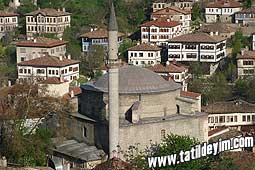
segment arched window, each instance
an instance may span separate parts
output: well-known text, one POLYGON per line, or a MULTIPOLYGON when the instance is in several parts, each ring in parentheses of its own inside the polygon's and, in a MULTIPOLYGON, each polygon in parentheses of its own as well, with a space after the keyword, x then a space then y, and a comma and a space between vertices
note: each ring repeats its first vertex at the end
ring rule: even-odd
POLYGON ((175 113, 180 114, 180 106, 178 105, 176 105, 177 112, 175 113))

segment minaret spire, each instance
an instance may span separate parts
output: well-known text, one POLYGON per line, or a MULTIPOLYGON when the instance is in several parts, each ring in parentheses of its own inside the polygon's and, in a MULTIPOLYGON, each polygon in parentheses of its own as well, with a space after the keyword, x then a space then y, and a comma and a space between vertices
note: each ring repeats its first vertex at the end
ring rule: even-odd
POLYGON ((111 6, 109 22, 108 29, 108 44, 109 42, 108 51, 108 57, 109 77, 108 84, 109 84, 108 88, 109 94, 109 158, 113 158, 113 157, 117 156, 114 154, 118 152, 119 138, 119 73, 118 69, 119 65, 118 54, 118 29, 116 17, 113 3, 112 2, 111 6))

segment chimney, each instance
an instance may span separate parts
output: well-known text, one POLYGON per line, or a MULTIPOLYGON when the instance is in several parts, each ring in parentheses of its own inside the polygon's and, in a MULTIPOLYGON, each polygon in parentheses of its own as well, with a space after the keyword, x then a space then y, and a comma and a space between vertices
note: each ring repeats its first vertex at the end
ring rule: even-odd
POLYGON ((66 10, 64 6, 62 9, 63 12, 66 12, 66 10))
POLYGON ((72 89, 70 94, 71 96, 72 99, 74 96, 74 91, 72 89))
POLYGON ((169 65, 171 63, 168 61, 166 61, 166 65, 169 65))
POLYGON ((59 57, 60 62, 61 61, 63 60, 63 56, 61 54, 59 57))
POLYGON ((95 30, 92 28, 91 27, 90 32, 93 32, 95 30))
POLYGON ((58 39, 61 41, 64 39, 61 37, 58 39))
POLYGON ((58 7, 57 11, 60 12, 60 9, 58 7))
POLYGON ((137 42, 137 45, 140 45, 140 42, 137 42))
POLYGON ((63 83, 64 81, 64 79, 62 75, 60 77, 60 82, 63 83))
POLYGON ((36 40, 38 39, 34 38, 33 41, 35 43, 38 41, 36 40))
POLYGON ((175 66, 177 62, 176 59, 173 59, 173 63, 175 66))
POLYGON ((214 33, 216 34, 214 35, 217 35, 218 37, 219 33, 218 31, 214 33))
POLYGON ((10 79, 8 82, 8 86, 11 87, 11 84, 12 86, 10 79))
POLYGON ((241 55, 244 55, 245 50, 243 49, 241 49, 241 55))
POLYGON ((169 22, 172 20, 168 18, 167 19, 166 21, 169 22))
POLYGON ((71 55, 69 54, 68 53, 67 57, 70 61, 71 58, 71 55))
POLYGON ((213 36, 215 34, 212 32, 210 32, 210 36, 213 36))

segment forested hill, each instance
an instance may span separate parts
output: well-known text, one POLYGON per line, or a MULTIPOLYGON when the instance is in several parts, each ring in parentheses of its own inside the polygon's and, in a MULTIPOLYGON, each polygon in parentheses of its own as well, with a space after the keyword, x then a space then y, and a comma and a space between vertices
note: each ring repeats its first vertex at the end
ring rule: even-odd
MULTIPOLYGON (((38 6, 41 8, 60 8, 65 7, 67 11, 72 13, 72 26, 81 27, 87 27, 91 25, 95 25, 101 27, 106 26, 109 7, 109 0, 38 0, 38 6)), ((127 33, 132 32, 138 29, 139 25, 148 17, 150 6, 151 0, 114 0, 116 8, 116 13, 120 31, 127 33)), ((29 1, 25 0, 23 1, 29 1)))

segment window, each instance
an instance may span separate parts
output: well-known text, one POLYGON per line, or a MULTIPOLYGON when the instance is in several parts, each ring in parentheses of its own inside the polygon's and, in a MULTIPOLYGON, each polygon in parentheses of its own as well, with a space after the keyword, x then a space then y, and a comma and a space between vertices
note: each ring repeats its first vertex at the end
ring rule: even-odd
POLYGON ((23 73, 23 69, 19 69, 19 73, 23 73))
POLYGON ((219 119, 219 123, 225 123, 225 116, 220 116, 219 119))
POLYGON ((237 122, 237 116, 234 116, 234 122, 237 122))
POLYGON ((52 72, 53 71, 49 70, 49 74, 52 74, 52 72))
POLYGON ((242 117, 242 121, 245 122, 246 122, 246 116, 244 114, 242 117))
POLYGON ((189 59, 193 59, 197 58, 197 55, 192 53, 187 53, 186 57, 189 59))
POLYGON ((139 53, 139 57, 143 57, 143 53, 139 53))
POLYGON ((166 131, 167 130, 163 129, 161 131, 161 139, 164 139, 166 136, 166 131))
POLYGON ((71 67, 69 67, 69 72, 73 70, 73 68, 71 67))
POLYGON ((20 48, 20 53, 26 53, 26 49, 24 48, 20 48))
POLYGON ((247 122, 250 122, 251 121, 250 116, 251 115, 247 115, 247 122))
POLYGON ((253 61, 243 61, 243 65, 253 65, 253 61))
POLYGON ((252 122, 255 122, 255 115, 252 115, 252 122))
POLYGON ((73 73, 74 72, 78 71, 78 67, 74 67, 73 69, 73 73))
POLYGON ((175 75, 175 78, 173 78, 178 80, 179 79, 179 75, 175 75))
POLYGON ((215 123, 218 123, 218 117, 215 117, 215 123))
POLYGON ((83 137, 87 137, 87 129, 84 125, 83 130, 83 137))
POLYGON ((168 45, 169 49, 180 49, 180 45, 169 45, 169 47, 168 45))

